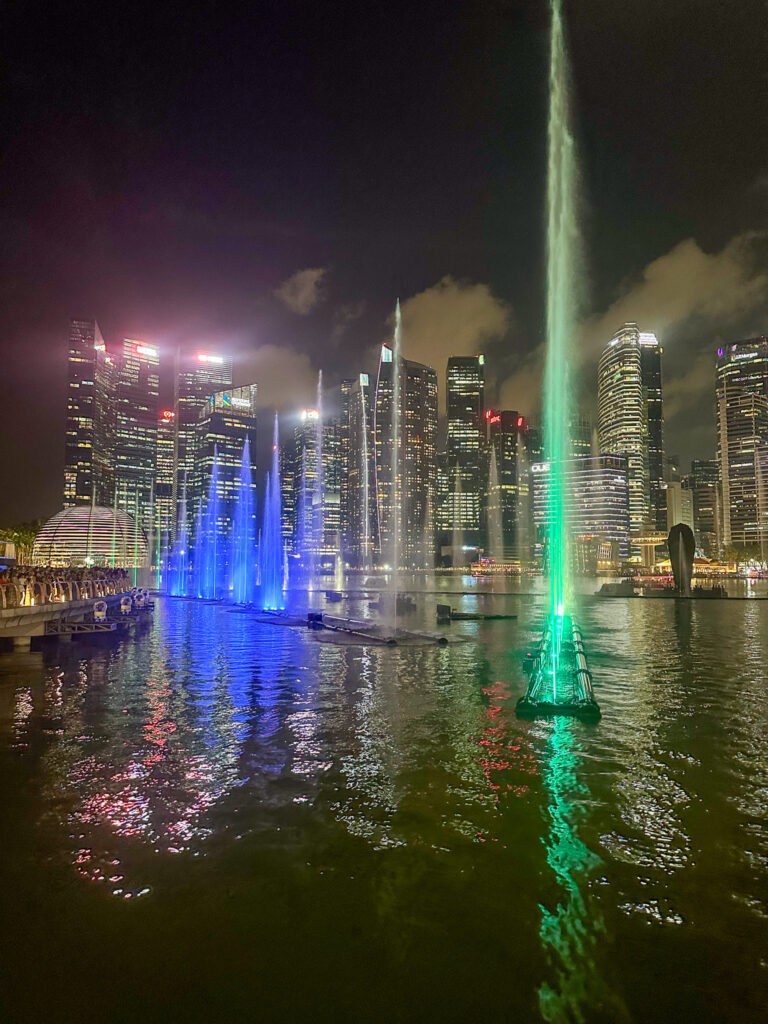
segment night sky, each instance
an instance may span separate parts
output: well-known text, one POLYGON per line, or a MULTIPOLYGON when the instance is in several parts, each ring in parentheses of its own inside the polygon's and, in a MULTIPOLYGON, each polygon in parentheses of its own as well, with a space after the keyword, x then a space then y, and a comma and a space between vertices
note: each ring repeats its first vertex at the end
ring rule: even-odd
MULTIPOLYGON (((145 339, 170 354, 176 346, 230 350, 237 355, 236 383, 258 380, 266 409, 277 405, 287 413, 307 403, 319 367, 330 381, 372 366, 397 295, 405 303, 405 356, 434 362, 442 384, 446 356, 485 350, 492 375, 491 398, 535 417, 543 317, 542 266, 548 26, 545 0, 476 0, 464 3, 261 3, 228 5, 16 4, 4 9, 0 236, 2 268, 0 523, 52 514, 61 506, 67 329, 70 316, 97 317, 110 347, 126 336, 145 339)), ((586 249, 584 323, 577 345, 584 411, 594 406, 596 354, 626 318, 658 332, 665 347, 666 447, 685 459, 714 455, 713 357, 717 343, 768 331, 766 8, 762 0, 582 0, 567 5, 583 185, 586 249)))

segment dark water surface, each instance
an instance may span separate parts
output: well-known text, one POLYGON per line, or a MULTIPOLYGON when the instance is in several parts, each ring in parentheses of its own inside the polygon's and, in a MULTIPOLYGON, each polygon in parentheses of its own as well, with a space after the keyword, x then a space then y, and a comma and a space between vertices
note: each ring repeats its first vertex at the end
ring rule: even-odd
MULTIPOLYGON (((519 611, 519 620, 452 625, 471 641, 447 647, 342 647, 320 643, 305 631, 276 628, 222 607, 170 599, 158 601, 153 624, 110 648, 77 643, 40 654, 0 654, 0 751, 3 1021, 643 1021, 764 1021, 768 1013, 768 602, 585 601, 580 616, 604 718, 596 727, 573 721, 518 723, 513 704, 525 686, 520 659, 540 623, 543 601, 532 595, 495 599, 494 610, 519 611)), ((422 622, 433 622, 434 597, 419 602, 422 622)), ((468 596, 467 609, 487 600, 468 596)))

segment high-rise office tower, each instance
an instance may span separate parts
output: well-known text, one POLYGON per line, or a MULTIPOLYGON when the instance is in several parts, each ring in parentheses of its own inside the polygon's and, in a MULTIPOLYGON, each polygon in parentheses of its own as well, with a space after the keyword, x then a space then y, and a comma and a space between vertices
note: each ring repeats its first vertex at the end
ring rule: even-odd
POLYGON ((666 528, 666 497, 663 493, 664 468, 661 375, 661 349, 655 334, 639 331, 637 324, 627 323, 613 337, 600 357, 598 369, 598 396, 599 440, 601 453, 627 457, 629 473, 630 521, 632 533, 641 533, 649 523, 659 529, 666 528))
POLYGON ((374 419, 373 402, 368 373, 360 373, 350 387, 346 403, 348 453, 342 497, 341 517, 344 559, 354 568, 370 568, 379 552, 376 492, 374 419))
POLYGON ((340 528, 341 548, 344 559, 349 563, 348 551, 350 544, 349 508, 350 504, 349 483, 349 468, 353 460, 350 450, 350 426, 352 414, 351 404, 352 400, 352 394, 356 384, 355 378, 343 378, 340 383, 340 389, 341 409, 338 426, 340 450, 340 528))
POLYGON ((707 556, 716 553, 719 517, 718 486, 718 464, 716 458, 707 460, 692 460, 689 478, 689 487, 692 493, 693 503, 694 531, 697 543, 707 556))
POLYGON ((695 531, 693 496, 692 490, 681 481, 670 481, 665 483, 664 490, 667 506, 667 520, 666 527, 668 532, 674 525, 683 524, 689 526, 690 530, 695 531))
POLYGON ((215 459, 217 467, 217 488, 218 508, 217 535, 223 542, 219 563, 222 569, 228 558, 228 540, 231 531, 238 495, 244 444, 247 438, 249 443, 254 509, 256 509, 257 395, 257 384, 215 392, 207 400, 199 416, 187 454, 193 467, 188 479, 188 508, 190 516, 195 516, 198 509, 206 510, 215 459))
POLYGON ((155 489, 155 535, 153 547, 156 557, 165 547, 170 545, 174 524, 173 486, 174 474, 175 426, 173 409, 164 409, 159 413, 157 428, 157 451, 155 489))
POLYGON ((495 517, 501 526, 504 559, 529 560, 532 540, 531 464, 537 462, 540 456, 538 436, 517 411, 488 409, 485 414, 488 463, 484 523, 486 552, 496 557, 489 532, 495 517), (495 466, 495 480, 492 474, 495 466))
POLYGON ((434 517, 436 482, 437 380, 433 368, 401 358, 398 386, 395 390, 394 362, 391 347, 384 345, 382 349, 376 388, 375 414, 376 478, 381 559, 384 564, 392 564, 396 545, 399 552, 399 566, 420 569, 432 566, 434 559, 434 517), (396 390, 398 396, 397 408, 395 404, 396 390))
POLYGON ((717 424, 718 432, 718 460, 721 494, 721 541, 724 546, 766 545, 768 541, 768 337, 759 337, 718 349, 716 367, 717 424))
POLYGON ((115 406, 116 418, 114 454, 115 476, 115 506, 127 512, 135 518, 148 537, 152 536, 154 524, 153 507, 157 454, 157 432, 159 385, 159 359, 157 349, 138 340, 124 339, 122 353, 118 363, 115 406))
POLYGON ((306 407, 299 415, 294 428, 292 445, 286 446, 282 471, 283 511, 283 529, 288 549, 319 560, 335 558, 339 551, 341 510, 340 499, 343 452, 338 419, 330 418, 324 423, 320 422, 320 410, 306 407))
POLYGON ((480 539, 483 487, 485 474, 484 421, 485 406, 484 389, 484 355, 467 357, 452 357, 448 359, 446 381, 446 403, 447 425, 446 449, 442 463, 441 506, 439 510, 439 523, 442 530, 460 529, 468 543, 478 543, 480 539))
MULTIPOLYGON (((611 562, 629 554, 630 507, 631 497, 628 486, 628 465, 625 457, 600 455, 596 457, 581 457, 567 460, 564 474, 566 517, 572 537, 583 542, 593 537, 605 545, 614 547, 615 551, 611 562)), ((545 547, 551 512, 549 497, 550 463, 544 462, 532 465, 534 520, 542 542, 545 547)))
POLYGON ((74 319, 70 323, 68 357, 68 380, 63 503, 65 507, 81 504, 112 505, 114 498, 114 478, 112 458, 114 423, 115 364, 108 354, 97 321, 74 319))
POLYGON ((177 352, 175 363, 174 398, 174 412, 176 432, 174 460, 175 465, 174 480, 174 505, 176 505, 183 486, 185 475, 191 480, 193 468, 193 455, 196 426, 201 413, 206 410, 211 396, 232 387, 232 362, 222 355, 203 352, 187 356, 177 352))
POLYGON ((592 421, 589 417, 582 414, 575 414, 571 419, 569 428, 571 457, 583 457, 592 455, 593 437, 592 421))
POLYGON ((663 491, 664 475, 663 402, 661 359, 663 351, 655 334, 648 332, 638 332, 640 352, 641 375, 647 422, 650 523, 660 530, 666 521, 667 506, 663 491))
POLYGON ((282 522, 281 527, 283 546, 284 550, 290 553, 294 552, 296 535, 298 484, 296 479, 295 452, 295 445, 289 441, 280 445, 280 477, 282 497, 282 522))
POLYGON ((323 471, 323 519, 324 547, 331 553, 339 553, 341 542, 341 486, 347 460, 348 448, 344 446, 343 441, 346 431, 340 416, 327 417, 323 425, 322 459, 323 471))

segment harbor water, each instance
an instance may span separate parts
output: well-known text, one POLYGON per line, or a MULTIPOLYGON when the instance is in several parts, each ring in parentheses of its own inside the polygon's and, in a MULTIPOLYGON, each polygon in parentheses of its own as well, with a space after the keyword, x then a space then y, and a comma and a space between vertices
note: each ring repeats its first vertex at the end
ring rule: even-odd
MULTIPOLYGON (((573 720, 518 722, 513 709, 526 684, 521 662, 548 610, 544 587, 492 583, 509 596, 483 596, 485 584, 444 577, 436 587, 480 593, 418 596, 411 624, 434 629, 436 601, 447 601, 459 610, 517 613, 517 620, 456 622, 444 631, 467 642, 401 647, 324 644, 308 631, 264 624, 234 607, 177 598, 158 599, 153 620, 118 641, 51 646, 41 653, 0 654, 0 772, 2 828, 2 1020, 7 1021, 515 1021, 764 1021, 768 992, 768 601, 599 600, 586 592, 577 610, 603 715, 597 726, 573 720)), ((353 598, 333 606, 334 613, 361 615, 366 602, 353 598)))

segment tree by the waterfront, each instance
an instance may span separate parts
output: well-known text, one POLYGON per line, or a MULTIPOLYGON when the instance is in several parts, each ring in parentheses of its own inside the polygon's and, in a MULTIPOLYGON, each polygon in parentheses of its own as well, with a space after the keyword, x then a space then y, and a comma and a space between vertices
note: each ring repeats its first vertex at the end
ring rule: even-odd
POLYGON ((0 540, 9 541, 15 544, 17 561, 23 565, 31 559, 33 544, 36 536, 43 524, 43 520, 33 520, 6 527, 0 527, 0 540))

